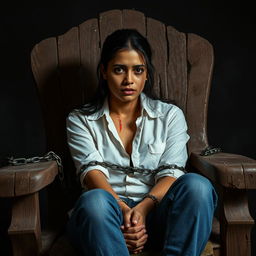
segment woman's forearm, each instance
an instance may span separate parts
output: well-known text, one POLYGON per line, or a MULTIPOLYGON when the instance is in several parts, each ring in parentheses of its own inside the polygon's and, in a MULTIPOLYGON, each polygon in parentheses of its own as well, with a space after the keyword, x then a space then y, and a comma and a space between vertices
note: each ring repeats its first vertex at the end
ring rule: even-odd
POLYGON ((90 170, 86 175, 83 181, 83 185, 85 185, 89 190, 99 188, 103 189, 107 191, 113 195, 117 200, 118 196, 114 191, 111 186, 108 182, 106 177, 101 171, 97 170, 90 170))
POLYGON ((166 176, 162 178, 158 180, 158 181, 152 189, 151 188, 150 194, 154 195, 160 202, 168 190, 174 182, 176 179, 177 178, 166 176))
MULTIPOLYGON (((154 186, 149 193, 156 197, 160 202, 164 196, 176 179, 176 178, 171 177, 167 176, 158 180, 158 181, 154 186)), ((154 207, 154 202, 153 200, 149 198, 145 198, 144 200, 140 202, 139 207, 142 207, 146 214, 151 211, 154 207)))

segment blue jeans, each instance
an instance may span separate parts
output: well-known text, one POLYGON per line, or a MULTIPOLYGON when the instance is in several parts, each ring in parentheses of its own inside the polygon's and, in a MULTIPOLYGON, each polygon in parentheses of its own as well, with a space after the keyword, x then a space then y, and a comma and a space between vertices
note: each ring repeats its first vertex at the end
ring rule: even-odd
MULTIPOLYGON (((162 251, 162 255, 171 256, 199 256, 203 250, 210 236, 214 211, 217 203, 217 196, 212 185, 207 179, 200 175, 193 173, 189 173, 182 176, 175 181, 158 206, 147 215, 146 228, 149 236, 145 247, 162 251)), ((126 246, 120 227, 123 223, 123 218, 122 213, 118 204, 114 197, 109 193, 101 189, 95 189, 84 193, 80 197, 77 202, 71 217, 67 225, 68 236, 80 255, 94 256, 128 256, 129 252, 126 246)), ((134 207, 138 202, 125 198, 130 207, 134 207)))

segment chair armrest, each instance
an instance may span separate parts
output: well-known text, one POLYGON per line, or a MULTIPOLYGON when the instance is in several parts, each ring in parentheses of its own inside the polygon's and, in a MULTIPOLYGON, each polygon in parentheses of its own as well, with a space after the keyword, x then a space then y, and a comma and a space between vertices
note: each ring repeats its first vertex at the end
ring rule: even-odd
POLYGON ((192 171, 194 170, 209 178, 212 182, 217 183, 227 188, 248 189, 256 189, 256 160, 240 155, 235 154, 223 153, 218 153, 213 155, 205 156, 201 156, 199 152, 192 152, 190 156, 189 163, 191 167, 192 171))
POLYGON ((58 173, 58 167, 56 161, 48 161, 46 162, 32 163, 23 165, 15 166, 7 166, 0 168, 0 197, 13 197, 30 194, 37 192, 51 183, 55 178, 58 173))

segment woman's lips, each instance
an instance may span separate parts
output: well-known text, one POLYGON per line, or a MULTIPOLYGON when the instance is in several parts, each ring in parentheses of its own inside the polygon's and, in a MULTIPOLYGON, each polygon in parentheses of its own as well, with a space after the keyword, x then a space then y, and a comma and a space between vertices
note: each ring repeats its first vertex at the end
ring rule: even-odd
POLYGON ((133 89, 124 89, 122 90, 123 94, 127 95, 131 95, 135 93, 135 90, 133 89))

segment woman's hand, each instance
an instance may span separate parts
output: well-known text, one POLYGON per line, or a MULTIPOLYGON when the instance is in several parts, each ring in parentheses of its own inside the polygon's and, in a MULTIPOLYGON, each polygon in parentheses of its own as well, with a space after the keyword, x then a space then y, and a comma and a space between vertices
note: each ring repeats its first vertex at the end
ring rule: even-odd
POLYGON ((137 225, 129 228, 125 228, 122 226, 121 228, 123 232, 124 237, 126 242, 127 247, 129 251, 136 254, 137 253, 141 252, 147 240, 148 236, 146 233, 146 230, 144 225, 137 225))
POLYGON ((122 206, 123 217, 124 219, 124 224, 121 228, 122 232, 123 232, 127 247, 129 251, 135 254, 136 254, 142 251, 147 240, 148 236, 146 232, 145 223, 147 213, 147 209, 143 203, 139 203, 136 207, 132 208, 132 209, 127 206, 122 206))

